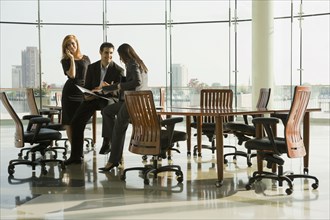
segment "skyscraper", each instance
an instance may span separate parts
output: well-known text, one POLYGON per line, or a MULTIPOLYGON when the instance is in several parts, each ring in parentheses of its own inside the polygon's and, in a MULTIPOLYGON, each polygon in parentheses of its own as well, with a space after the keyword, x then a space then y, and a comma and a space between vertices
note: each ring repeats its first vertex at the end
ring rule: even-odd
POLYGON ((38 55, 38 51, 37 47, 27 47, 26 50, 22 50, 22 82, 21 86, 24 88, 29 88, 27 87, 34 88, 38 88, 39 86, 39 77, 38 73, 39 69, 38 55))
POLYGON ((172 78, 172 83, 173 87, 177 87, 178 88, 182 87, 186 87, 188 83, 188 70, 186 66, 182 64, 172 64, 172 73, 173 71, 172 78))

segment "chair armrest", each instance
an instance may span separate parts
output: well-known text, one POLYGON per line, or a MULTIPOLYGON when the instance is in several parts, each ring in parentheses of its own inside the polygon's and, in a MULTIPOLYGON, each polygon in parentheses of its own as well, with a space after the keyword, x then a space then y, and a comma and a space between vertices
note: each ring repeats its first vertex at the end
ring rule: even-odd
POLYGON ((273 125, 279 123, 279 119, 275 117, 257 117, 255 118, 251 121, 255 124, 271 125, 273 125))
POLYGON ((161 125, 164 126, 168 125, 172 125, 183 121, 183 118, 181 117, 174 117, 170 118, 167 118, 161 121, 161 125))
POLYGON ((39 116, 37 117, 33 117, 29 119, 29 122, 27 127, 27 131, 31 131, 31 130, 33 126, 33 125, 37 125, 36 128, 37 132, 35 133, 39 133, 39 131, 43 124, 48 124, 51 120, 48 118, 43 117, 39 116))
POLYGON ((55 109, 39 109, 39 113, 42 115, 46 115, 50 117, 54 115, 59 115, 60 113, 60 111, 55 109))
POLYGON ((274 113, 270 115, 272 116, 270 117, 275 117, 281 119, 282 122, 284 126, 286 126, 288 114, 290 113, 274 113))
POLYGON ((29 120, 33 118, 42 117, 41 115, 25 115, 21 118, 24 120, 29 120))
POLYGON ((162 120, 161 121, 161 126, 165 126, 166 130, 168 133, 168 138, 169 136, 167 146, 171 146, 172 141, 173 137, 175 124, 183 121, 183 118, 181 117, 171 117, 173 118, 169 118, 162 120))
POLYGON ((259 125, 257 124, 262 124, 262 125, 266 132, 267 136, 267 137, 271 143, 274 148, 273 147, 274 152, 279 153, 278 149, 275 142, 275 137, 274 133, 273 128, 275 129, 275 125, 279 123, 281 121, 277 118, 273 117, 257 117, 252 120, 252 121, 255 126, 259 125))

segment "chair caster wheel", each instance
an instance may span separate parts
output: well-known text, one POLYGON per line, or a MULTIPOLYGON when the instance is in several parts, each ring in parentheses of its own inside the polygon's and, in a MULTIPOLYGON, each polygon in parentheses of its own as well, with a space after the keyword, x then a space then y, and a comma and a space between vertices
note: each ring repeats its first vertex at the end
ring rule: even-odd
POLYGON ((251 167, 252 165, 251 161, 250 163, 249 161, 247 164, 248 167, 251 167))
POLYGON ((178 183, 182 183, 183 181, 183 177, 181 176, 177 178, 178 183))
POLYGON ((288 194, 286 195, 291 195, 293 191, 293 190, 289 188, 284 191, 288 194))
POLYGON ((250 184, 248 184, 245 186, 246 190, 251 190, 251 188, 252 188, 250 184))
POLYGON ((313 183, 312 186, 313 189, 317 189, 318 187, 318 183, 313 183))
POLYGON ((8 173, 9 175, 13 175, 15 173, 14 166, 13 165, 9 165, 8 168, 8 173))
POLYGON ((145 185, 149 185, 149 180, 148 179, 144 179, 144 183, 145 185))

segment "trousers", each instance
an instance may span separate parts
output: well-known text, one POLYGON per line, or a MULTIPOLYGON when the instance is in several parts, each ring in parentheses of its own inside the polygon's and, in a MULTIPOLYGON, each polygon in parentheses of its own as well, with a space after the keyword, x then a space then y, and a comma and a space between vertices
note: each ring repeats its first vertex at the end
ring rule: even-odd
POLYGON ((125 102, 119 100, 119 102, 109 105, 102 110, 102 136, 109 138, 111 145, 111 151, 110 156, 108 162, 115 163, 119 163, 121 160, 125 141, 126 133, 129 123, 129 115, 126 106, 125 102))

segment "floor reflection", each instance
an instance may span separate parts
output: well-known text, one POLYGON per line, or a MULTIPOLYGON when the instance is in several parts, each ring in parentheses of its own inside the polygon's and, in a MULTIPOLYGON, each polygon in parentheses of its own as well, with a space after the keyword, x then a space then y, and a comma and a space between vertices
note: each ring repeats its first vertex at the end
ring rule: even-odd
MULTIPOLYGON (((172 161, 162 160, 162 164, 174 163, 180 165, 184 175, 184 181, 179 185, 174 173, 161 173, 156 178, 150 177, 149 185, 144 184, 143 173, 136 171, 127 172, 126 181, 120 179, 124 168, 151 164, 150 158, 145 162, 138 156, 125 151, 123 165, 108 172, 99 172, 97 167, 102 167, 108 160, 107 156, 99 155, 97 149, 85 148, 84 163, 72 165, 63 170, 56 164, 47 165, 47 174, 42 174, 40 166, 33 173, 30 166, 18 166, 13 176, 9 176, 7 171, 8 161, 16 157, 19 150, 12 147, 12 138, 13 128, 1 128, 1 219, 122 219, 152 219, 159 218, 159 213, 165 213, 166 219, 199 219, 222 218, 229 219, 264 218, 289 218, 296 219, 329 217, 329 174, 329 166, 325 167, 321 164, 330 164, 327 156, 330 150, 323 145, 328 144, 328 139, 318 138, 311 154, 311 158, 317 158, 318 163, 312 159, 310 171, 320 179, 320 187, 316 190, 312 190, 311 181, 307 180, 295 181, 293 195, 287 196, 285 192, 285 187, 279 188, 276 181, 267 180, 256 183, 250 191, 245 190, 245 186, 256 167, 248 167, 244 158, 235 160, 228 158, 228 163, 224 168, 224 180, 222 188, 214 186, 217 179, 215 154, 210 151, 203 151, 203 157, 187 157, 183 144, 181 144, 181 154, 175 152, 172 156, 172 161), (318 145, 328 152, 317 151, 318 145)), ((329 130, 328 126, 312 130, 313 134, 317 134, 323 137, 329 130)), ((288 168, 295 168, 296 164, 290 163, 288 168)))

